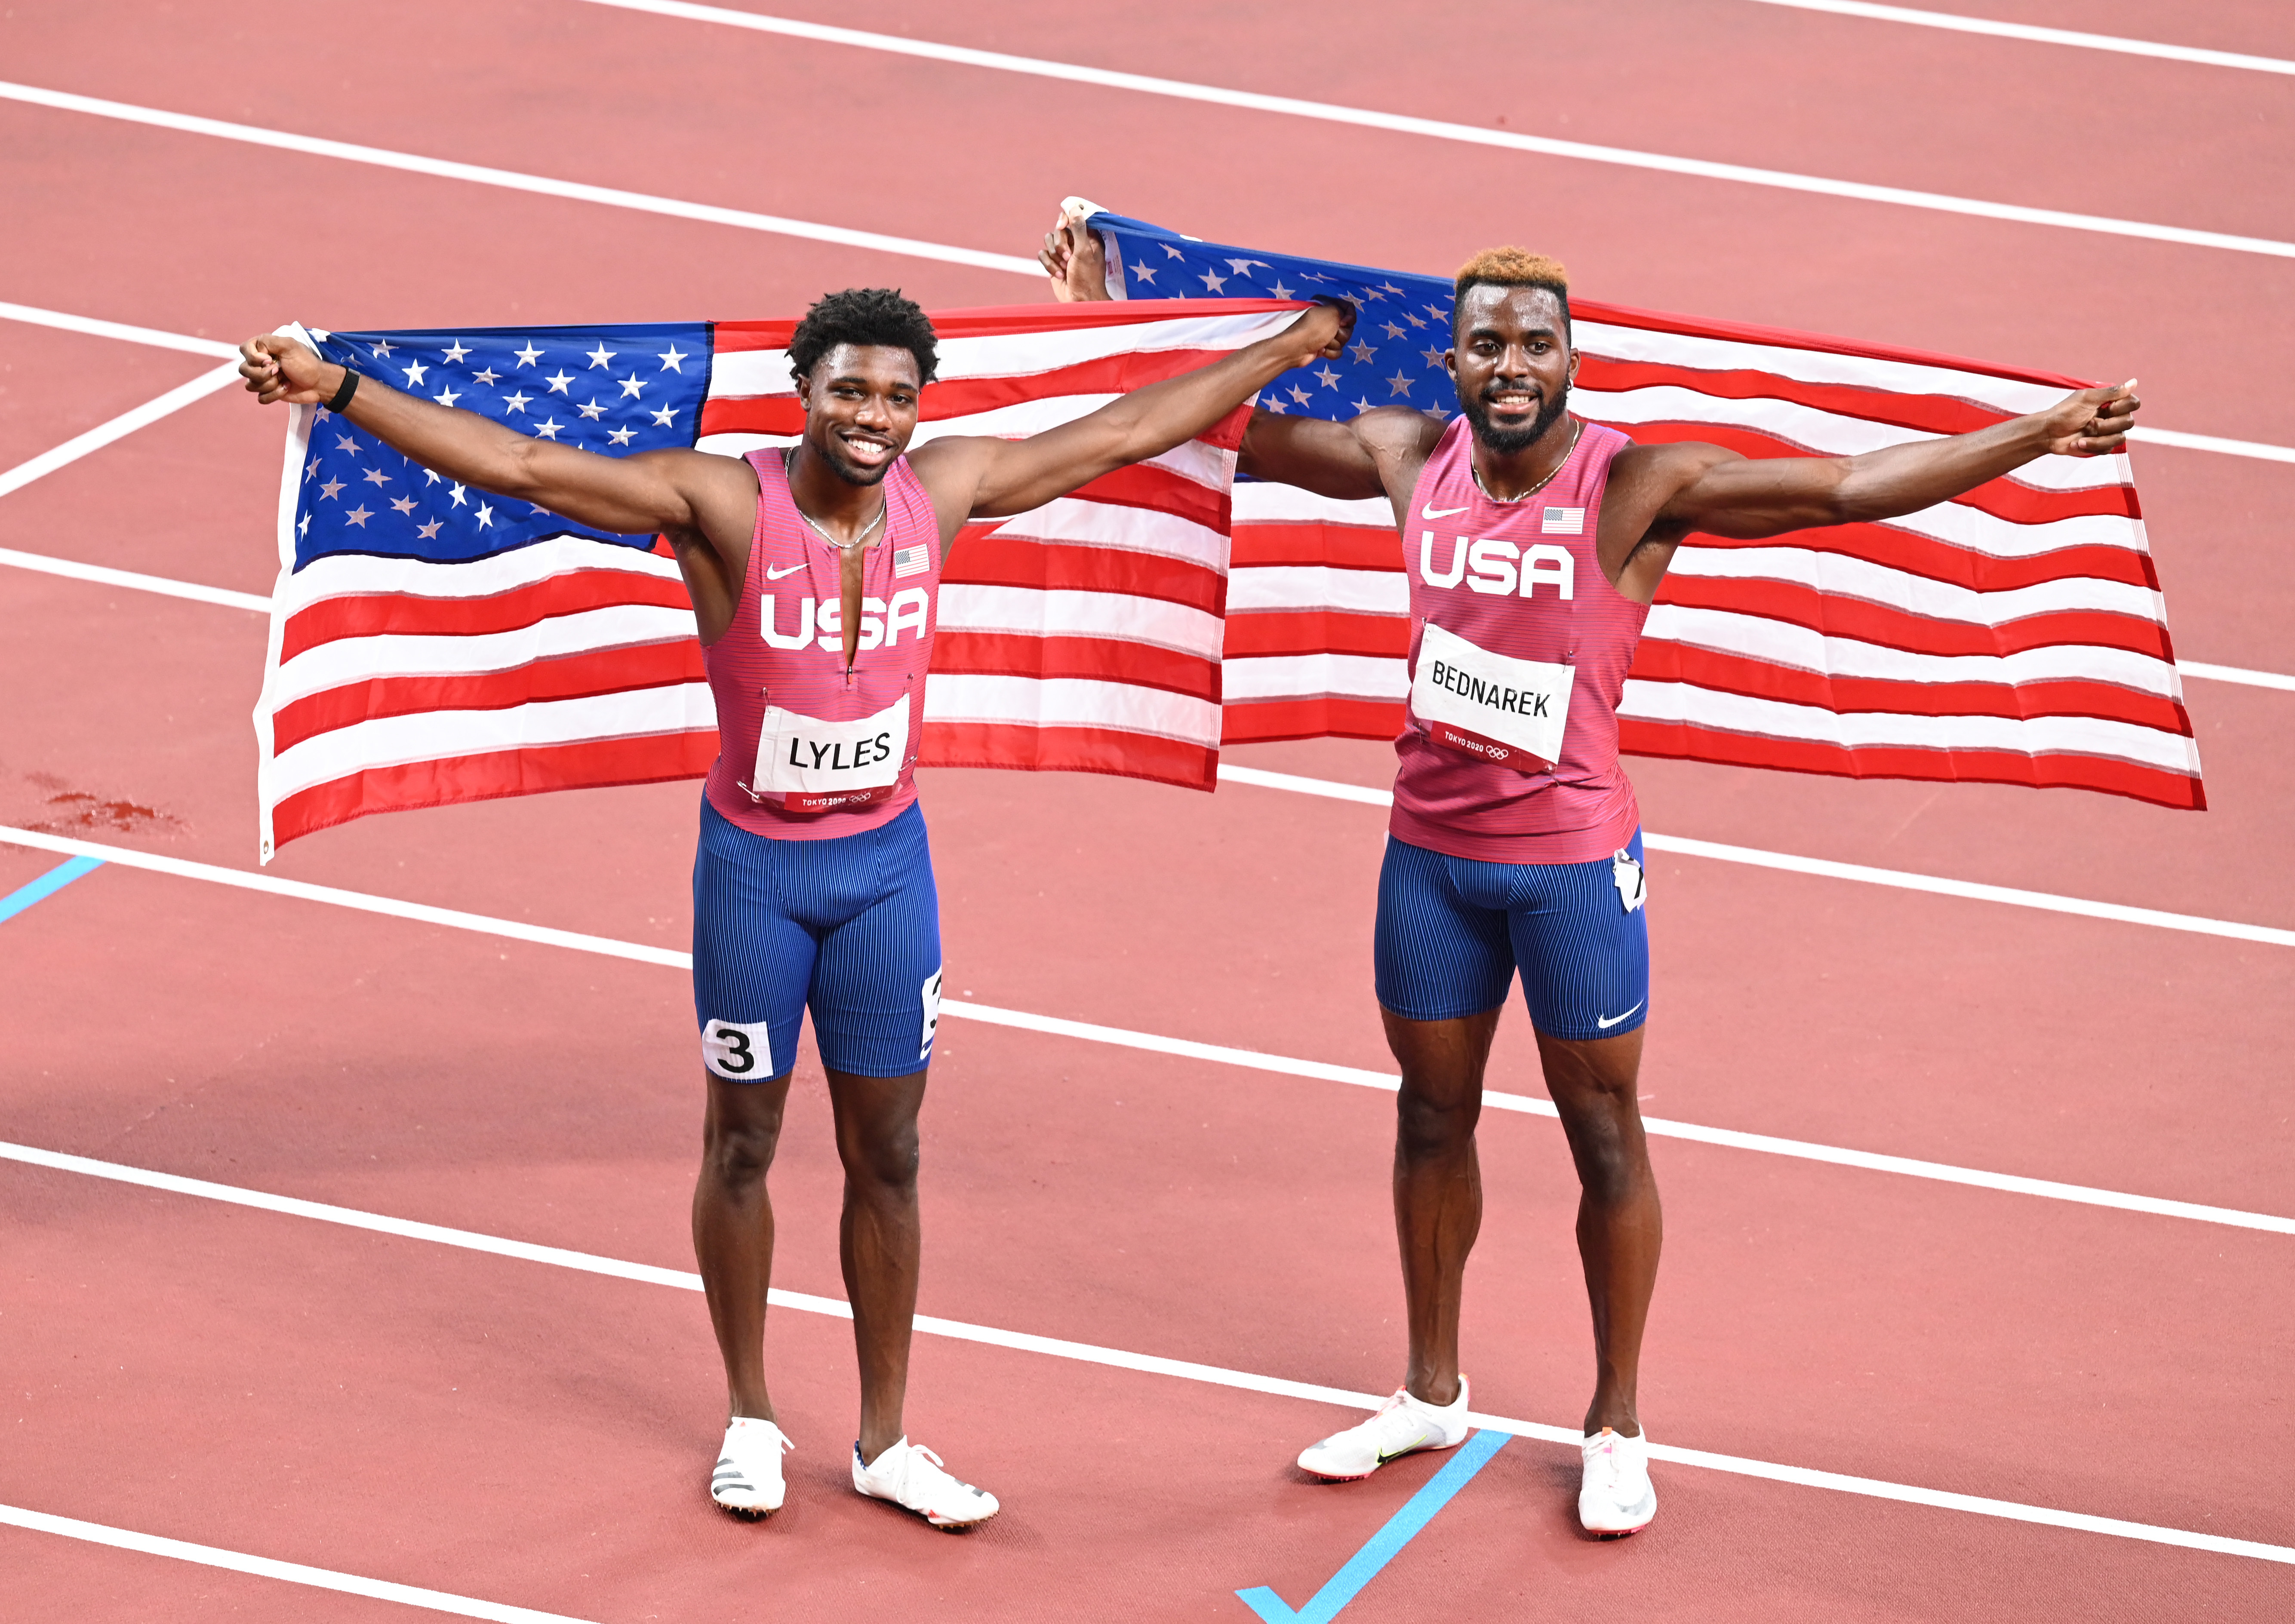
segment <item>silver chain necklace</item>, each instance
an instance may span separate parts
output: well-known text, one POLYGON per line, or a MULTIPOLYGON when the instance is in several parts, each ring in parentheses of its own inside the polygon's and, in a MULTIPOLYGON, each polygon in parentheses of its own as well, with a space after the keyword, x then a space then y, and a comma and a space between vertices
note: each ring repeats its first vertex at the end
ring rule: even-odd
POLYGON ((1571 441, 1564 457, 1548 474, 1528 490, 1513 498, 1499 499, 1491 494, 1483 485, 1470 455, 1469 472, 1477 488, 1487 500, 1498 505, 1514 505, 1526 501, 1539 493, 1561 472, 1573 453, 1583 427, 1583 420, 1573 420, 1573 430, 1571 441))
POLYGON ((852 542, 840 542, 807 514, 795 500, 792 477, 795 446, 784 451, 784 481, 789 485, 792 508, 802 520, 826 542, 844 551, 861 546, 884 519, 888 502, 881 504, 878 512, 852 542))

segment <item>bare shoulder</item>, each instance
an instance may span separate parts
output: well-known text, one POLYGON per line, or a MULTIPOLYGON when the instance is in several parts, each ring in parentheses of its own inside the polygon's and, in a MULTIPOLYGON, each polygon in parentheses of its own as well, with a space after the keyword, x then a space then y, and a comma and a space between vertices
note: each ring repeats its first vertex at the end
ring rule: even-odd
POLYGON ((1351 420, 1355 433, 1377 455, 1423 458, 1433 452, 1448 423, 1417 409, 1401 406, 1378 406, 1351 420))

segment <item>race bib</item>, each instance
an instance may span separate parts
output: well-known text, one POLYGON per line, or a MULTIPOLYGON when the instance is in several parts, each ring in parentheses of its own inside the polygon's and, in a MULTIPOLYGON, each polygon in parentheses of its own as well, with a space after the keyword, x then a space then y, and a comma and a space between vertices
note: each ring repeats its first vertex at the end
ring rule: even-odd
POLYGON ((894 792, 908 752, 909 702, 906 695, 873 716, 845 722, 827 722, 767 704, 762 722, 752 795, 780 794, 790 812, 817 812, 849 808, 887 798, 894 792))
POLYGON ((1526 772, 1543 771, 1560 757, 1574 673, 1572 665, 1515 659, 1485 650, 1431 622, 1425 626, 1411 689, 1411 710, 1437 744, 1526 772))

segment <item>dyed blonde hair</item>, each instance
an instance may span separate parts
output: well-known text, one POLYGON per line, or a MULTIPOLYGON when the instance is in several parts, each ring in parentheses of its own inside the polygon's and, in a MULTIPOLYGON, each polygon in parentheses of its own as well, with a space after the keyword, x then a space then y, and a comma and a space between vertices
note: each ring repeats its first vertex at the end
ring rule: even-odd
MULTIPOLYGON (((1480 250, 1459 268, 1454 282, 1454 295, 1460 302, 1472 286, 1486 284, 1505 287, 1528 287, 1544 289, 1555 296, 1562 309, 1566 331, 1571 322, 1567 273, 1563 264, 1552 257, 1509 245, 1480 250)), ((1454 304, 1454 340, 1456 336, 1456 307, 1454 304)))

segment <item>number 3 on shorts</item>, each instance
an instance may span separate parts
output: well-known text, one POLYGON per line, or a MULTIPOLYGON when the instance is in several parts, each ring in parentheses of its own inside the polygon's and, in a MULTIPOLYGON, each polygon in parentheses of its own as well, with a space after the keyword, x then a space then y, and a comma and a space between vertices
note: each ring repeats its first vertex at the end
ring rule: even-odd
POLYGON ((712 1019, 703 1024, 702 1036, 705 1066, 714 1074, 734 1081, 764 1081, 772 1076, 769 1023, 763 1021, 746 1024, 712 1019))

